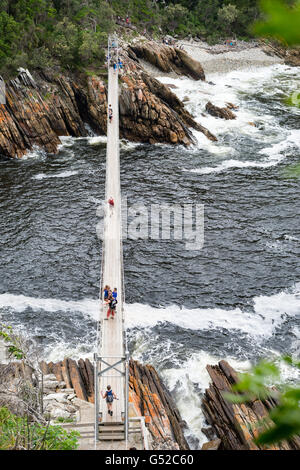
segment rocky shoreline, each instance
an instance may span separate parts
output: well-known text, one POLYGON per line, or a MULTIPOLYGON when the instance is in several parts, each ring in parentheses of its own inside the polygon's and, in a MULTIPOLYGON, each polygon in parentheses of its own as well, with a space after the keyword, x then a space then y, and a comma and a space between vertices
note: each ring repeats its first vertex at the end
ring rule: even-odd
MULTIPOLYGON (((22 69, 17 77, 6 84, 6 104, 0 106, 0 156, 11 158, 21 157, 35 146, 41 147, 50 154, 57 153, 61 136, 81 137, 88 135, 87 123, 97 135, 105 135, 107 123, 107 71, 91 77, 81 77, 57 73, 51 70, 45 70, 33 73, 22 69)), ((177 144, 188 146, 195 142, 190 128, 203 132, 209 140, 218 140, 212 134, 194 119, 170 88, 159 82, 143 69, 137 56, 154 57, 162 66, 176 69, 178 73, 197 79, 205 80, 205 76, 201 65, 186 54, 172 47, 158 46, 153 51, 153 42, 148 42, 142 52, 133 47, 123 48, 122 57, 125 68, 120 76, 120 137, 133 142, 177 144)))
MULTIPOLYGON (((11 410, 22 414, 24 403, 18 396, 18 390, 30 386, 43 396, 43 416, 53 424, 66 425, 71 428, 80 422, 82 408, 90 407, 94 416, 94 368, 89 359, 75 361, 69 357, 56 363, 41 361, 38 367, 38 372, 20 362, 14 362, 7 364, 0 364, 0 392, 1 406, 8 406, 11 410), (37 387, 36 377, 41 375, 42 379, 37 387)), ((268 414, 278 403, 271 397, 264 400, 255 399, 249 403, 233 404, 224 399, 224 392, 232 392, 232 386, 238 382, 238 373, 223 359, 217 365, 207 365, 207 370, 212 381, 202 397, 201 408, 206 420, 206 427, 201 429, 208 441, 204 443, 201 450, 300 450, 300 437, 296 437, 276 445, 261 447, 255 444, 254 440, 262 428, 262 419, 268 427, 273 426, 268 414)), ((137 417, 144 416, 150 448, 154 450, 189 450, 189 445, 185 437, 185 432, 189 426, 182 419, 180 413, 171 395, 154 367, 148 364, 144 365, 134 360, 130 360, 129 397, 129 415, 137 417)))
POLYGON ((214 46, 210 46, 206 43, 199 41, 189 40, 191 41, 180 41, 178 45, 182 46, 187 53, 196 60, 200 62, 206 75, 231 72, 235 70, 251 69, 259 67, 265 67, 280 63, 285 63, 284 58, 267 50, 264 43, 253 41, 248 42, 240 41, 234 41, 233 46, 222 44, 218 44, 214 46))
MULTIPOLYGON (((56 363, 43 361, 39 362, 38 374, 29 367, 25 366, 21 362, 5 365, 0 363, 0 397, 2 405, 10 406, 14 410, 23 411, 17 396, 21 383, 23 388, 25 383, 35 388, 39 388, 43 397, 43 414, 52 424, 79 423, 82 406, 88 402, 92 407, 95 401, 94 392, 94 368, 89 359, 75 361, 70 358, 65 358, 64 360, 56 363), (42 379, 37 387, 36 377, 42 375, 42 379), (9 395, 5 393, 9 390, 9 395)), ((183 434, 188 425, 183 421, 171 395, 163 383, 155 369, 150 365, 142 365, 138 361, 130 360, 129 393, 129 416, 144 416, 150 444, 152 449, 167 450, 188 450, 189 446, 183 434)))
MULTIPOLYGON (((155 144, 155 143, 190 146, 195 142, 191 129, 202 132, 209 140, 216 141, 216 137, 199 123, 188 111, 169 86, 161 83, 154 77, 159 75, 186 76, 195 80, 206 80, 206 73, 224 73, 232 70, 284 63, 292 65, 299 65, 299 49, 288 50, 263 43, 236 44, 233 48, 224 45, 212 46, 193 41, 185 42, 178 42, 176 46, 167 46, 154 41, 135 39, 130 45, 123 43, 121 56, 125 66, 120 77, 120 137, 135 142, 155 144)), ((0 156, 8 158, 21 157, 36 146, 51 154, 57 153, 62 136, 84 137, 88 135, 87 125, 98 135, 105 135, 107 123, 107 70, 101 70, 98 75, 88 76, 76 76, 51 70, 41 70, 34 73, 21 69, 18 77, 6 84, 6 104, 0 105, 0 156)))

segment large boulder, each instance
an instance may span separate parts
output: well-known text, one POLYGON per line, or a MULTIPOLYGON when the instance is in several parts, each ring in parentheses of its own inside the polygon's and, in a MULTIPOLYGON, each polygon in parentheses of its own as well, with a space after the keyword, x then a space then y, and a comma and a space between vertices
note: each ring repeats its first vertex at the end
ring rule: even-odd
POLYGON ((196 80, 205 80, 205 74, 201 64, 190 56, 184 51, 176 47, 159 44, 154 41, 150 41, 148 42, 135 44, 129 47, 131 57, 141 59, 153 65, 163 72, 166 73, 174 72, 179 75, 185 75, 196 80))

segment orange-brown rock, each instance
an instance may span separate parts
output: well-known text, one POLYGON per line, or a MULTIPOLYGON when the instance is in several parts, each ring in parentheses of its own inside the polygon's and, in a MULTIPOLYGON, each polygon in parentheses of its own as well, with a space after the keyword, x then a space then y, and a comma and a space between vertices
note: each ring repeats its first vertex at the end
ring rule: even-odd
POLYGON ((146 417, 147 427, 151 434, 154 441, 153 448, 163 449, 163 444, 167 442, 169 450, 178 448, 184 450, 189 448, 183 433, 183 429, 185 425, 180 416, 180 414, 171 396, 153 366, 149 365, 143 365, 136 361, 130 360, 130 401, 134 403, 138 413, 146 417))
MULTIPOLYGON (((255 444, 254 440, 262 429, 261 420, 265 420, 266 425, 271 426, 272 422, 269 417, 269 411, 276 404, 272 398, 263 401, 257 400, 243 404, 233 404, 225 399, 223 395, 224 392, 232 392, 232 386, 239 380, 236 371, 225 361, 220 361, 218 365, 212 366, 208 365, 207 369, 212 382, 206 391, 202 403, 202 408, 208 424, 212 427, 216 435, 221 441, 218 449, 223 450, 264 450, 264 448, 255 444)), ((277 445, 269 446, 268 449, 275 450, 300 450, 300 438, 296 437, 287 442, 285 441, 277 445)))
POLYGON ((221 444, 221 440, 220 439, 217 439, 204 443, 201 450, 218 450, 221 444))
POLYGON ((264 52, 268 54, 268 55, 277 56, 284 60, 284 63, 288 65, 300 67, 300 47, 287 47, 277 41, 267 42, 262 40, 262 45, 264 52))
MULTIPOLYGON (((68 77, 48 71, 35 72, 33 77, 23 70, 16 79, 9 82, 6 87, 6 104, 0 106, 0 156, 11 157, 21 157, 35 146, 41 147, 51 154, 56 153, 60 142, 59 136, 69 136, 78 137, 87 135, 86 123, 98 134, 103 136, 107 130, 107 85, 102 77, 68 77)), ((121 76, 120 105, 120 137, 136 142, 180 144, 187 146, 195 142, 190 127, 200 131, 212 140, 218 140, 210 132, 194 120, 183 104, 169 88, 152 77, 134 60, 130 58, 127 52, 123 51, 123 61, 126 65, 126 70, 121 76)), ((175 54, 177 58, 174 63, 178 65, 178 72, 184 66, 195 79, 201 76, 200 64, 195 64, 191 58, 186 58, 182 51, 177 50, 175 54)))

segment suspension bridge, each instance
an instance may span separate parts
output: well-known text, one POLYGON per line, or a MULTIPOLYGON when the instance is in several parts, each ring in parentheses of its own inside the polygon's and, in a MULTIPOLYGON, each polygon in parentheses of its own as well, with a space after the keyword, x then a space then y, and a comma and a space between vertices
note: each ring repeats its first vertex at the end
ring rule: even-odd
MULTIPOLYGON (((129 416, 129 356, 127 345, 124 312, 125 295, 124 282, 122 235, 121 199, 120 170, 119 131, 119 66, 119 52, 118 41, 116 37, 110 37, 108 47, 108 105, 112 110, 112 120, 108 112, 107 128, 106 180, 105 191, 105 204, 102 249, 102 263, 100 289, 100 307, 99 328, 97 352, 94 356, 95 374, 95 442, 104 441, 125 441, 128 447, 129 434, 143 433, 144 428, 142 419, 129 416), (103 300, 103 290, 105 285, 109 285, 111 289, 117 288, 117 303, 115 316, 107 318, 107 311, 109 307, 103 300), (102 394, 106 391, 109 384, 117 399, 113 401, 112 416, 108 413, 106 400, 102 398, 102 394), (110 199, 114 201, 113 205, 107 203, 110 199), (136 423, 140 419, 141 423, 136 423)), ((147 448, 145 441, 145 435, 142 435, 143 448, 147 448)))
POLYGON ((135 409, 129 402, 129 354, 127 348, 126 332, 124 312, 125 297, 123 259, 121 202, 120 167, 119 136, 119 50, 117 36, 109 37, 108 48, 108 107, 112 108, 112 119, 107 118, 107 142, 106 165, 105 200, 102 246, 102 256, 97 341, 96 351, 94 355, 94 391, 95 401, 94 405, 78 399, 77 403, 81 402, 78 422, 73 424, 61 424, 64 428, 76 430, 80 433, 79 444, 79 450, 120 450, 129 449, 133 446, 141 450, 149 450, 148 433, 145 424, 145 418, 138 415, 135 409), (107 316, 109 306, 104 300, 103 289, 107 284, 112 289, 117 288, 117 304, 114 318, 107 316), (112 408, 113 414, 109 415, 106 400, 102 398, 109 384, 117 398, 113 402, 112 408), (109 204, 110 198, 114 201, 113 205, 109 204))

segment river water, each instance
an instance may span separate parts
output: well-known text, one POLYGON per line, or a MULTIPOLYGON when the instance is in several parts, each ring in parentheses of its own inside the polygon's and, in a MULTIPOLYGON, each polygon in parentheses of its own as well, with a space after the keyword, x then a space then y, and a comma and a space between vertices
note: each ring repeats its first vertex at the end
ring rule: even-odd
MULTIPOLYGON (((162 82, 175 84, 174 92, 185 101, 187 109, 220 140, 211 143, 201 133, 193 132, 197 143, 193 148, 121 143, 121 172, 122 194, 130 204, 204 204, 204 247, 198 251, 189 251, 182 240, 124 240, 124 254, 126 297, 126 318, 130 351, 134 358, 154 365, 166 381, 189 428, 186 434, 192 447, 199 448, 206 439, 200 430, 204 423, 200 408, 201 395, 210 381, 204 366, 225 358, 240 372, 262 357, 276 357, 283 353, 299 355, 300 323, 300 272, 299 179, 293 176, 292 168, 299 162, 300 135, 299 124, 300 110, 284 105, 284 99, 300 87, 299 69, 281 65, 209 76, 210 84, 182 78, 174 79, 159 77, 162 82), (202 115, 208 100, 223 107, 227 101, 239 106, 236 121, 226 121, 202 115)), ((95 348, 101 256, 101 244, 96 229, 104 196, 106 137, 91 136, 87 138, 63 138, 59 154, 54 157, 36 149, 21 161, 0 161, 1 262, 0 269, 0 320, 36 340, 44 359, 57 361, 69 356, 73 358, 92 357, 95 348)), ((282 369, 284 380, 296 380, 295 372, 287 367, 282 369)))

